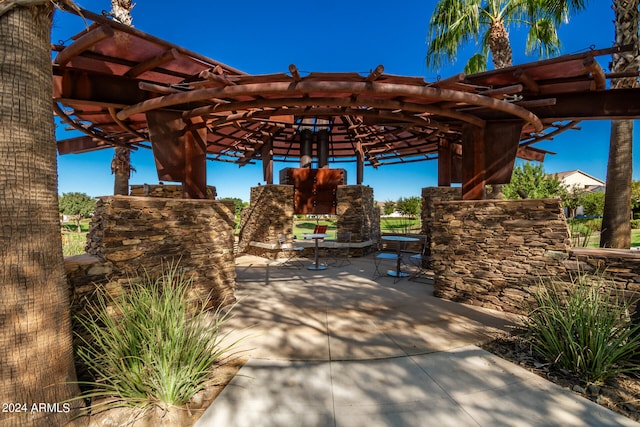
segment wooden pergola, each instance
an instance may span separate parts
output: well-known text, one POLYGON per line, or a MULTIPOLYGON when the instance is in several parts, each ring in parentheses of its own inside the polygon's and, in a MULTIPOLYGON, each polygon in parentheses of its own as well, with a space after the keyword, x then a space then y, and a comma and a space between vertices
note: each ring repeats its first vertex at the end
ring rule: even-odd
POLYGON ((606 74, 593 58, 625 50, 621 48, 595 50, 473 75, 460 74, 431 83, 419 78, 385 74, 380 64, 367 75, 352 73, 302 73, 292 64, 287 73, 251 75, 85 10, 81 13, 94 23, 67 46, 53 45, 54 110, 65 122, 87 135, 57 142, 60 154, 76 153, 116 146, 152 148, 160 180, 182 182, 186 198, 204 198, 206 193, 206 159, 244 164, 262 161, 265 183, 273 183, 273 161, 299 162, 310 157, 318 157, 321 167, 330 162, 357 162, 357 183, 362 184, 364 165, 379 166, 430 160, 438 160, 438 185, 462 184, 463 199, 483 199, 485 184, 509 183, 516 157, 541 161, 548 152, 533 145, 574 127, 582 120, 635 118, 640 116, 640 89, 607 90, 607 79, 615 77, 637 77, 637 72, 624 75, 606 74))

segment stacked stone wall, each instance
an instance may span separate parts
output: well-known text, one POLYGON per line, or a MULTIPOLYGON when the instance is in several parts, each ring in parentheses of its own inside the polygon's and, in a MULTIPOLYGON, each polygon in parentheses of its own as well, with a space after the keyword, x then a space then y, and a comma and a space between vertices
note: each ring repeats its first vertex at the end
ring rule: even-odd
MULTIPOLYGON (((341 185, 337 187, 337 204, 336 208, 337 220, 337 229, 341 232, 351 232, 351 238, 352 242, 356 242, 377 241, 380 235, 380 214, 378 208, 375 203, 373 190, 370 186, 356 185, 341 185)), ((352 249, 353 255, 361 255, 370 251, 371 246, 364 248, 352 249)))
MULTIPOLYGON (((172 198, 183 198, 183 190, 181 185, 165 184, 149 185, 151 184, 145 184, 141 185, 130 185, 130 195, 140 197, 149 197, 172 198)), ((215 186, 207 186, 207 199, 215 200, 217 195, 217 190, 215 186)))
MULTIPOLYGON (((284 255, 277 251, 278 236, 283 234, 288 241, 293 239, 294 189, 293 185, 265 185, 252 188, 250 206, 242 210, 241 216, 240 235, 238 247, 238 253, 242 253, 272 258, 284 255)), ((337 222, 337 228, 339 232, 347 231, 352 233, 352 242, 357 243, 375 241, 379 236, 379 213, 373 197, 373 189, 367 186, 357 185, 339 185, 336 191, 337 204, 336 208, 337 222)), ((351 254, 357 256, 368 252, 372 246, 352 248, 351 254)), ((303 236, 294 236, 301 240, 303 236)))
POLYGON ((461 188, 457 187, 429 187, 422 189, 422 198, 421 221, 422 229, 421 233, 427 237, 427 248, 425 252, 425 264, 428 260, 431 255, 431 231, 434 214, 434 203, 444 201, 461 200, 461 188))
POLYGON ((530 296, 530 288, 539 284, 539 279, 547 277, 558 278, 566 277, 567 269, 565 265, 570 253, 569 231, 559 199, 501 200, 434 202, 431 229, 431 246, 432 266, 435 273, 435 295, 453 300, 511 312, 523 313, 530 296))
MULTIPOLYGON (((104 270, 110 270, 105 276, 109 282, 124 284, 132 277, 147 275, 157 277, 165 266, 178 262, 180 267, 193 281, 194 293, 201 297, 210 297, 213 304, 234 302, 233 294, 235 285, 235 265, 233 252, 234 238, 234 207, 232 201, 224 201, 158 198, 153 197, 112 196, 99 198, 87 238, 87 253, 96 257, 104 270)), ((78 274, 69 276, 73 289, 83 285, 78 275, 82 275, 82 269, 78 269, 78 274)))
POLYGON ((603 277, 605 285, 612 288, 619 296, 623 296, 627 302, 634 303, 640 296, 640 252, 627 250, 616 249, 572 248, 570 256, 570 260, 565 263, 568 271, 571 276, 575 277, 586 274, 593 274, 597 277, 603 277))
POLYGON ((251 188, 250 199, 250 205, 242 211, 241 218, 238 252, 265 257, 277 257, 277 251, 259 247, 251 246, 251 241, 277 245, 279 235, 283 234, 288 241, 294 237, 292 233, 294 209, 294 185, 264 185, 251 188))

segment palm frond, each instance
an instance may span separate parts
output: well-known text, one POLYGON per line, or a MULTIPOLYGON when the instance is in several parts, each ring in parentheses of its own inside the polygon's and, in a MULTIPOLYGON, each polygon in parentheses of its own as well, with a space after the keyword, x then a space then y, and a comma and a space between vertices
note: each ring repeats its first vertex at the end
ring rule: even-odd
POLYGON ((557 28, 554 22, 548 18, 542 18, 533 23, 530 27, 526 43, 526 54, 537 53, 538 56, 543 58, 553 56, 560 53, 560 46, 561 44, 557 34, 557 28))
POLYGON ((478 12, 481 0, 443 0, 437 4, 430 21, 427 39, 427 50, 426 63, 428 68, 437 68, 445 64, 454 62, 457 58, 458 48, 472 40, 477 41, 477 35, 480 30, 481 23, 478 12))
POLYGON ((472 74, 482 72, 487 70, 488 55, 481 53, 475 53, 469 60, 465 66, 464 71, 467 74, 472 74))

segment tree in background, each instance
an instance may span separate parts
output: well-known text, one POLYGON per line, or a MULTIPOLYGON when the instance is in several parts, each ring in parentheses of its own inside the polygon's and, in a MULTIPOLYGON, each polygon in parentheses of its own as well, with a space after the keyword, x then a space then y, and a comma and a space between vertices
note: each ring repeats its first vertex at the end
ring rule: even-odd
POLYGON ((605 202, 605 192, 589 192, 583 194, 580 199, 580 203, 584 209, 584 214, 588 216, 595 216, 599 217, 603 215, 605 202))
POLYGON ((400 212, 402 215, 407 216, 414 217, 419 215, 421 211, 421 204, 422 202, 420 197, 413 196, 407 198, 401 197, 396 203, 396 210, 400 212))
POLYGON ((77 232, 81 232, 81 228, 80 223, 83 218, 88 218, 93 214, 96 204, 96 200, 84 193, 76 192, 72 192, 70 193, 64 193, 59 198, 59 212, 68 216, 76 222, 77 232))
POLYGON ((235 213, 236 217, 239 217, 243 208, 248 206, 248 202, 243 202, 243 200, 239 198, 231 197, 227 197, 219 199, 222 200, 233 201, 234 205, 235 213))
MULTIPOLYGON (((632 165, 633 120, 613 120, 611 124, 610 146, 607 169, 605 203, 600 243, 600 247, 606 247, 626 249, 630 248, 631 242, 631 199, 632 165)), ((637 72, 640 62, 640 48, 638 37, 640 14, 639 10, 640 0, 614 0, 616 46, 630 45, 634 47, 631 51, 614 54, 611 71, 615 73, 632 71, 637 72)), ((637 77, 611 79, 611 89, 620 89, 637 87, 638 83, 637 77)))
POLYGON ((584 8, 584 0, 440 0, 436 5, 429 24, 426 61, 427 68, 437 69, 447 63, 454 63, 458 58, 458 49, 474 41, 480 50, 470 58, 465 67, 465 73, 485 71, 490 52, 495 69, 512 66, 512 48, 507 29, 511 27, 526 26, 529 30, 525 50, 528 55, 537 51, 538 57, 547 57, 559 53, 560 42, 557 35, 557 26, 567 20, 569 9, 579 10, 584 8))
POLYGON ((2 296, 0 306, 0 401, 6 403, 25 403, 27 411, 8 411, 0 415, 0 424, 8 426, 66 426, 78 413, 79 400, 67 406, 62 403, 79 395, 75 372, 72 342, 69 293, 62 251, 58 204, 57 158, 52 110, 51 23, 55 3, 73 4, 69 1, 33 0, 29 1, 0 1, 0 186, 3 190, 0 196, 0 246, 2 296), (58 411, 31 411, 31 403, 60 403, 58 411))
MULTIPOLYGON (((512 66, 512 49, 507 27, 527 26, 529 30, 525 51, 528 55, 536 51, 539 57, 546 57, 559 53, 560 43, 557 34, 557 26, 567 21, 570 10, 578 11, 584 8, 585 0, 439 0, 430 19, 426 60, 427 69, 437 69, 446 63, 454 63, 458 58, 458 49, 474 41, 481 50, 469 59, 464 69, 465 73, 473 73, 486 70, 490 51, 495 69, 512 66)), ((504 197, 502 183, 491 186, 492 197, 498 198, 504 197)))
POLYGON ((640 210, 640 181, 633 181, 632 183, 631 196, 631 206, 633 211, 635 212, 639 210, 640 210))
POLYGON ((576 211, 579 206, 582 206, 582 197, 586 191, 578 186, 573 186, 568 188, 565 194, 562 196, 563 206, 568 209, 568 217, 573 217, 576 215, 576 211))
POLYGON ((564 198, 568 192, 556 175, 550 175, 545 172, 542 163, 525 162, 514 167, 511 182, 503 186, 504 199, 539 198, 546 198, 559 197, 564 198))
MULTIPOLYGON (((114 175, 114 195, 129 195, 129 181, 132 171, 136 171, 131 165, 131 152, 128 148, 119 146, 114 148, 114 156, 111 163, 111 170, 114 175)), ((112 9, 111 12, 115 20, 132 27, 132 21, 131 10, 134 6, 131 0, 111 0, 112 9)))
POLYGON ((385 215, 389 215, 393 214, 396 210, 396 203, 393 201, 389 200, 384 202, 383 214, 385 215))

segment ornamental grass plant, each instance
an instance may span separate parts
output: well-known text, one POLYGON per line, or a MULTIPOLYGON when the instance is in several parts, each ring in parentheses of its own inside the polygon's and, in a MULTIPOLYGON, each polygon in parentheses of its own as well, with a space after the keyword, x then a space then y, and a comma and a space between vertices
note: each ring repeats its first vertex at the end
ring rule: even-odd
POLYGON ((531 311, 524 325, 533 348, 549 362, 561 368, 572 372, 587 384, 598 384, 616 375, 640 370, 637 359, 640 354, 640 326, 633 323, 629 315, 630 304, 622 299, 620 295, 612 291, 616 286, 605 286, 604 275, 590 276, 580 274, 569 282, 542 283, 534 294, 537 307, 531 311))
POLYGON ((93 399, 92 412, 119 407, 133 407, 145 409, 159 408, 163 410, 188 403, 198 392, 206 388, 215 378, 216 367, 225 361, 224 357, 237 342, 224 345, 220 328, 229 316, 229 310, 220 308, 214 312, 205 310, 208 301, 195 301, 187 295, 192 283, 175 264, 164 268, 161 276, 156 279, 146 277, 141 280, 130 280, 129 289, 114 297, 99 294, 97 302, 88 313, 77 318, 83 332, 78 334, 81 343, 77 351, 80 360, 87 366, 96 381, 80 383, 86 391, 81 398, 93 399))

